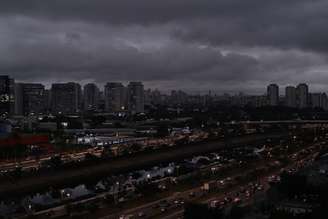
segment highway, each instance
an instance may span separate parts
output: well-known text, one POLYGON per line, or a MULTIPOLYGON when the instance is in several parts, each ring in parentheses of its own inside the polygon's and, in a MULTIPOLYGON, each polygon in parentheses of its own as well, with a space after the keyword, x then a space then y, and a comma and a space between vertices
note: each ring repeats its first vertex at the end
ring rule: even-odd
MULTIPOLYGON (((231 187, 221 187, 218 192, 212 193, 206 193, 202 187, 195 187, 195 188, 174 194, 166 198, 140 206, 118 213, 102 217, 102 219, 127 219, 131 216, 142 216, 142 218, 154 218, 175 219, 183 216, 183 204, 180 202, 188 202, 197 201, 205 204, 209 204, 215 201, 221 205, 225 206, 237 201, 244 204, 249 204, 254 199, 250 198, 256 194, 254 193, 263 193, 269 189, 268 176, 275 175, 279 175, 282 170, 289 170, 297 168, 304 165, 312 160, 317 153, 317 150, 321 144, 315 144, 309 148, 311 153, 305 156, 300 151, 287 157, 292 161, 292 164, 268 171, 259 178, 246 182, 239 182, 235 179, 242 173, 235 174, 225 178, 219 179, 216 181, 230 181, 234 185, 231 187), (249 191, 248 194, 240 190, 249 191), (256 191, 251 192, 255 187, 256 191), (259 186, 254 187, 255 183, 259 186)), ((247 175, 251 171, 247 171, 242 174, 247 175)), ((268 161, 268 164, 273 161, 268 161)))
MULTIPOLYGON (((216 152, 217 150, 226 146, 226 142, 222 141, 213 142, 198 144, 176 146, 157 150, 153 152, 132 154, 130 156, 118 158, 111 160, 85 166, 50 173, 45 175, 30 177, 26 177, 20 180, 15 181, 15 183, 9 182, 0 182, 0 195, 7 195, 22 194, 28 192, 38 191, 42 189, 47 189, 51 186, 65 186, 65 184, 72 183, 80 184, 85 179, 101 177, 105 175, 116 174, 122 172, 130 171, 151 166, 164 162, 171 162, 204 153, 216 152)), ((256 142, 263 141, 269 138, 280 138, 286 135, 283 134, 268 134, 264 135, 256 135, 234 138, 229 140, 229 146, 245 145, 256 142)))
MULTIPOLYGON (((27 171, 33 168, 39 169, 38 168, 40 167, 40 163, 51 159, 51 155, 52 156, 56 155, 54 154, 50 155, 47 155, 37 159, 32 158, 16 162, 13 162, 13 161, 0 164, 0 170, 3 171, 11 171, 18 167, 21 167, 23 171, 24 170, 27 171)), ((84 159, 86 154, 89 153, 99 157, 101 156, 102 150, 100 149, 89 149, 84 151, 75 153, 65 153, 61 154, 62 161, 65 163, 65 162, 82 160, 84 159)))
MULTIPOLYGON (((200 203, 211 205, 211 204, 218 203, 218 206, 215 207, 226 207, 230 206, 234 204, 238 204, 246 206, 252 204, 254 200, 254 196, 258 194, 264 194, 270 187, 268 179, 268 176, 273 175, 279 175, 281 172, 281 170, 277 170, 269 173, 254 181, 242 184, 235 186, 231 189, 226 191, 226 192, 215 195, 209 198, 200 198, 200 203), (254 187, 256 183, 259 187, 254 187), (257 188, 262 188, 258 190, 257 188), (248 192, 243 192, 246 190, 248 192), (255 188, 255 192, 253 189, 255 188)), ((160 215, 153 217, 149 217, 147 218, 160 219, 172 219, 183 218, 184 211, 181 207, 181 209, 176 210, 164 215, 160 215)), ((312 159, 314 154, 312 154, 304 158, 303 158, 291 165, 282 169, 286 170, 290 170, 295 168, 300 163, 308 161, 312 159)))
MULTIPOLYGON (((45 154, 41 156, 37 159, 31 156, 23 159, 13 159, 4 161, 0 161, 0 171, 4 172, 9 171, 15 170, 17 167, 21 167, 22 169, 27 171, 33 169, 38 169, 41 163, 45 161, 50 160, 52 156, 61 155, 62 162, 80 161, 84 160, 86 154, 91 154, 98 157, 102 155, 104 148, 98 147, 92 147, 90 148, 83 149, 78 152, 67 152, 55 153, 45 154)), ((155 149, 158 145, 162 145, 173 146, 174 142, 180 140, 186 136, 169 136, 171 137, 149 139, 143 140, 143 149, 154 147, 155 149)), ((197 134, 189 136, 190 139, 203 139, 205 135, 201 135, 197 134)), ((125 143, 118 145, 115 145, 121 148, 127 148, 128 146, 125 143)))

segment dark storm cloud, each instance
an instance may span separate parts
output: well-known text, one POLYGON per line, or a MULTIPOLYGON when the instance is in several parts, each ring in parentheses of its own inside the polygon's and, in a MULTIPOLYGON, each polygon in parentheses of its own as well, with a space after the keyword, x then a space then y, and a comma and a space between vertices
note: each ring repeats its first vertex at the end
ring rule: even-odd
POLYGON ((80 20, 88 22, 102 22, 112 24, 128 25, 135 24, 147 25, 167 23, 177 24, 175 34, 185 40, 199 40, 216 44, 237 44, 255 46, 261 45, 268 46, 276 46, 284 48, 291 48, 296 47, 319 50, 327 50, 328 33, 325 29, 327 18, 328 1, 322 0, 316 0, 312 1, 304 0, 250 0, 246 1, 238 0, 168 0, 164 1, 144 0, 92 0, 76 0, 58 1, 36 0, 13 0, 1 2, 0 13, 5 14, 18 14, 56 20, 80 20))
POLYGON ((249 87, 254 90, 268 82, 295 83, 303 80, 310 81, 320 86, 328 80, 324 72, 328 71, 327 56, 328 45, 327 14, 328 2, 324 0, 170 0, 163 1, 147 0, 69 0, 62 1, 51 0, 16 0, 0 1, 0 73, 10 74, 19 80, 77 80, 81 81, 90 80, 101 82, 112 80, 143 80, 150 84, 165 87, 180 85, 182 87, 193 89, 212 87, 222 87, 226 90, 249 87), (178 79, 181 83, 175 84, 178 79))
MULTIPOLYGON (((29 35, 23 29, 15 41, 13 38, 7 39, 6 49, 0 51, 3 58, 0 61, 0 71, 9 72, 23 80, 33 77, 45 78, 50 77, 69 77, 82 79, 91 75, 98 81, 109 80, 174 80, 186 77, 204 79, 229 79, 235 77, 249 67, 254 67, 258 64, 254 58, 243 55, 231 54, 224 56, 219 50, 194 44, 187 44, 170 40, 161 45, 157 43, 158 38, 150 38, 143 41, 136 39, 129 29, 128 34, 134 37, 126 37, 124 31, 113 28, 91 27, 82 24, 78 29, 91 29, 83 33, 65 33, 58 32, 57 28, 63 29, 62 25, 52 26, 48 31, 44 30, 43 34, 29 35)), ((139 34, 146 35, 148 30, 144 34, 142 29, 136 29, 139 34)), ((38 32, 38 28, 33 27, 34 31, 38 32)), ((25 19, 20 19, 19 23, 24 22, 25 19)), ((65 29, 69 29, 69 24, 65 29)))
POLYGON ((178 40, 171 39, 165 28, 149 27, 127 27, 127 28, 79 23, 41 21, 25 17, 15 18, 8 17, 6 21, 2 21, 3 33, 0 38, 3 43, 0 52, 0 72, 8 72, 22 80, 33 78, 63 77, 82 80, 92 75, 96 81, 113 80, 176 80, 184 78, 207 80, 209 79, 226 80, 247 76, 246 69, 256 69, 257 61, 250 56, 234 54, 223 55, 219 49, 193 44, 184 43, 178 40))

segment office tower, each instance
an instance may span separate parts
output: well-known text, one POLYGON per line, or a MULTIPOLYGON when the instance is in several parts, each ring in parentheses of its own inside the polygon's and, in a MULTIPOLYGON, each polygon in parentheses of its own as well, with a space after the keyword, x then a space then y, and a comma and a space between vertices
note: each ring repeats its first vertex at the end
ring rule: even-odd
POLYGON ((57 113, 70 114, 74 114, 80 112, 81 106, 81 87, 79 84, 72 82, 68 82, 70 83, 58 83, 52 84, 51 91, 51 98, 52 112, 57 113))
POLYGON ((268 101, 266 96, 264 95, 260 96, 255 96, 255 102, 254 106, 257 107, 257 108, 266 106, 268 101))
MULTIPOLYGON (((212 92, 213 91, 209 90, 207 95, 204 96, 204 106, 211 106, 213 102, 214 99, 212 95, 212 92)), ((185 101, 184 99, 182 103, 184 104, 185 103, 188 101, 188 96, 186 93, 186 97, 185 101)))
POLYGON ((44 94, 44 102, 45 112, 51 112, 51 91, 49 89, 45 89, 44 94))
POLYGON ((142 83, 140 82, 130 82, 128 85, 128 108, 131 114, 142 113, 144 112, 144 87, 142 83))
POLYGON ((328 98, 326 93, 322 93, 321 96, 321 106, 324 110, 328 110, 328 98))
POLYGON ((106 84, 104 90, 105 94, 105 110, 108 112, 116 112, 125 111, 127 107, 127 89, 121 83, 111 82, 113 83, 108 83, 106 84))
POLYGON ((152 100, 150 100, 152 104, 158 105, 159 104, 163 104, 163 97, 160 91, 156 89, 152 91, 151 94, 150 99, 152 100))
POLYGON ((98 109, 99 97, 99 89, 95 84, 91 83, 84 85, 83 94, 83 102, 84 110, 96 110, 98 109))
POLYGON ((287 86, 285 92, 285 104, 286 106, 295 108, 297 106, 296 97, 296 88, 293 86, 287 86))
POLYGON ((24 114, 23 109, 23 87, 21 83, 16 83, 14 86, 15 100, 15 104, 14 111, 15 115, 22 115, 24 114))
POLYGON ((324 93, 311 93, 310 95, 310 99, 311 107, 314 108, 321 108, 326 110, 327 108, 327 95, 324 93))
POLYGON ((15 92, 14 83, 14 79, 10 78, 9 76, 3 75, 4 76, 0 76, 0 117, 7 117, 13 114, 15 109, 15 105, 14 90, 15 92))
POLYGON ((300 108, 304 108, 308 107, 309 100, 307 99, 309 99, 308 86, 306 84, 302 83, 303 84, 299 84, 296 89, 297 105, 300 108))
POLYGON ((151 106, 151 100, 152 90, 150 89, 148 89, 144 91, 144 100, 145 106, 151 106))
POLYGON ((105 111, 106 108, 105 97, 104 91, 100 91, 99 94, 98 106, 97 107, 99 111, 105 111))
POLYGON ((311 107, 314 108, 321 108, 322 103, 321 98, 321 93, 311 93, 310 95, 310 99, 311 107))
POLYGON ((16 98, 15 103, 16 103, 15 112, 16 114, 21 115, 41 114, 45 112, 45 103, 44 101, 45 89, 44 85, 40 84, 30 83, 17 83, 15 86, 15 94, 16 98))
POLYGON ((267 92, 268 104, 271 106, 277 106, 279 103, 279 89, 278 85, 274 84, 270 84, 267 88, 267 92))
POLYGON ((171 93, 171 102, 173 105, 180 104, 185 104, 188 100, 188 95, 184 92, 180 90, 176 91, 177 90, 172 90, 171 93))

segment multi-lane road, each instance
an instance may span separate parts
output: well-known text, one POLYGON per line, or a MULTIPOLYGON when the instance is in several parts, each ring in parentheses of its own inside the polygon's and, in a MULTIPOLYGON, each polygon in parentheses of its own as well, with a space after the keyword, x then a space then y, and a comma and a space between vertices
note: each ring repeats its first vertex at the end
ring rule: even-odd
MULTIPOLYGON (((175 219, 183 217, 183 204, 186 202, 190 202, 197 201, 206 204, 212 205, 214 204, 224 206, 234 203, 239 203, 248 204, 252 202, 252 197, 257 193, 263 193, 269 189, 268 177, 272 175, 279 175, 282 170, 294 170, 304 165, 312 160, 317 153, 317 150, 321 144, 316 144, 308 148, 310 149, 310 154, 305 155, 300 151, 288 157, 292 163, 292 164, 273 169, 263 174, 259 177, 246 182, 238 182, 237 178, 241 173, 230 176, 222 179, 218 179, 217 182, 225 182, 230 181, 230 185, 229 187, 221 185, 220 189, 213 192, 205 192, 202 186, 193 188, 182 192, 176 193, 166 198, 149 203, 118 213, 111 214, 101 218, 103 219, 124 219, 140 217, 141 218, 150 218, 175 219)), ((247 175, 247 171, 242 174, 247 175)))
MULTIPOLYGON (((3 171, 11 171, 18 167, 19 167, 23 168, 21 169, 27 171, 34 168, 39 168, 41 163, 51 159, 51 157, 56 155, 57 154, 52 154, 50 155, 46 155, 36 159, 32 157, 19 161, 12 161, 4 162, 0 163, 0 170, 3 171)), ((101 156, 102 150, 103 149, 99 149, 96 148, 92 149, 88 149, 80 152, 74 153, 66 152, 61 154, 61 158, 63 162, 68 162, 82 160, 84 159, 86 154, 90 153, 96 156, 101 156)))
MULTIPOLYGON (((89 179, 92 177, 99 177, 104 175, 117 174, 121 172, 136 170, 155 165, 164 162, 172 162, 205 153, 211 153, 223 148, 226 146, 226 142, 222 141, 218 141, 212 142, 198 144, 175 146, 177 147, 170 147, 156 150, 156 154, 152 151, 144 153, 131 154, 130 156, 118 158, 101 162, 99 162, 85 166, 78 166, 78 168, 71 168, 53 172, 50 174, 25 177, 19 180, 16 180, 14 184, 10 181, 6 182, 0 182, 0 195, 12 195, 15 193, 30 192, 48 188, 51 186, 62 186, 68 183, 80 183, 85 179, 89 179)), ((266 134, 264 135, 257 135, 234 138, 230 139, 229 143, 229 147, 251 144, 251 143, 265 141, 269 138, 280 138, 286 135, 284 134, 266 134)), ((85 155, 81 153, 80 155, 73 155, 79 157, 85 155)), ((32 162, 30 165, 39 165, 32 162)))

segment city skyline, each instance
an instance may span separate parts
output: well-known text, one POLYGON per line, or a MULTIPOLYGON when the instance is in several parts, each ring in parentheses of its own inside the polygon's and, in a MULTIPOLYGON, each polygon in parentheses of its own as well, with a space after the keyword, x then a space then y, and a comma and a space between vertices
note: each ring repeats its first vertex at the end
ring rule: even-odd
MULTIPOLYGON (((194 90, 186 89, 182 86, 173 87, 169 87, 161 89, 160 86, 152 85, 154 86, 148 84, 147 81, 137 80, 107 80, 100 83, 97 83, 92 80, 80 82, 79 81, 67 80, 52 81, 46 82, 29 80, 27 81, 22 81, 15 79, 15 83, 30 84, 41 84, 46 88, 44 89, 50 90, 53 83, 54 84, 77 83, 83 88, 85 85, 92 84, 96 85, 100 92, 104 92, 105 88, 108 83, 119 83, 123 85, 123 86, 127 86, 130 82, 143 82, 145 90, 149 89, 153 90, 157 90, 164 94, 170 94, 173 90, 185 92, 190 95, 207 95, 210 91, 212 95, 223 95, 227 94, 232 95, 241 95, 239 94, 248 95, 267 95, 267 86, 271 84, 274 85, 278 85, 279 91, 279 96, 285 96, 286 92, 285 87, 295 87, 300 84, 307 84, 311 89, 312 93, 328 92, 328 83, 326 88, 325 86, 319 87, 315 87, 310 83, 306 81, 300 81, 293 83, 289 82, 282 84, 270 81, 265 82, 258 87, 256 92, 249 92, 243 89, 231 91, 218 91, 214 88, 215 89, 205 89, 200 91, 194 90)), ((9 74, 8 76, 12 78, 9 74)), ((219 86, 220 84, 216 85, 219 86)))
POLYGON ((79 114, 85 112, 101 112, 119 114, 128 114, 132 115, 149 112, 150 109, 160 105, 168 107, 173 106, 181 106, 191 104, 196 106, 207 107, 218 104, 224 106, 238 106, 242 107, 247 106, 260 107, 269 106, 273 107, 280 106, 285 106, 298 109, 315 108, 328 110, 328 100, 326 92, 313 92, 306 83, 301 83, 293 86, 289 85, 283 89, 277 84, 272 83, 267 85, 265 94, 258 95, 253 95, 241 93, 234 95, 224 94, 218 95, 209 90, 207 94, 203 95, 193 95, 177 88, 166 94, 157 89, 153 90, 144 86, 143 82, 132 81, 127 84, 119 82, 107 82, 102 90, 95 83, 89 83, 82 86, 78 82, 52 83, 51 89, 46 89, 44 85, 40 83, 20 83, 7 75, 1 75, 0 87, 1 105, 1 114, 5 117, 15 115, 40 115, 48 113, 61 114, 79 114), (282 94, 281 90, 285 90, 285 94, 282 94))

